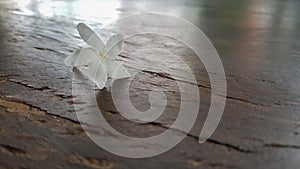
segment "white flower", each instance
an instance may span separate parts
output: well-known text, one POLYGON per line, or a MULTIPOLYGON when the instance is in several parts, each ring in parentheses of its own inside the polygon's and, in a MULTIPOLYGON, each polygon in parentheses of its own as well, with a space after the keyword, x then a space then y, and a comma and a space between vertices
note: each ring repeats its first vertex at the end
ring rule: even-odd
POLYGON ((120 63, 115 60, 118 55, 121 51, 122 46, 124 39, 123 34, 117 34, 113 36, 107 41, 106 45, 102 42, 101 38, 90 28, 86 25, 82 23, 77 24, 77 29, 81 37, 90 47, 79 49, 76 50, 72 55, 67 57, 64 61, 65 65, 75 67, 81 66, 88 65, 88 71, 89 77, 100 89, 104 88, 108 77, 115 79, 121 78, 130 77, 130 75, 127 71, 125 67, 120 63))

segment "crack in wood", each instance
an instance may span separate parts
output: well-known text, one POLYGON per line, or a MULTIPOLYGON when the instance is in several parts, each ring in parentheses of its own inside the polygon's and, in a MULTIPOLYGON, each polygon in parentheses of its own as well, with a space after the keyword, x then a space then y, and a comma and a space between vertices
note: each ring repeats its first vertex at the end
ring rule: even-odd
MULTIPOLYGON (((227 147, 228 148, 239 152, 248 153, 253 153, 254 151, 246 149, 240 148, 239 146, 231 145, 233 144, 223 143, 222 142, 215 140, 211 139, 207 139, 207 141, 206 142, 218 145, 227 147)), ((165 129, 168 129, 173 130, 180 133, 185 134, 189 137, 197 141, 198 143, 198 136, 195 136, 189 133, 186 133, 178 129, 174 128, 170 128, 158 122, 148 122, 150 123, 145 123, 140 125, 149 125, 161 127, 165 129)))
POLYGON ((7 108, 8 111, 13 112, 23 113, 27 113, 35 115, 50 115, 60 119, 66 120, 73 123, 79 124, 79 122, 63 116, 55 114, 49 113, 41 108, 21 101, 11 100, 4 100, 5 97, 1 96, 0 97, 0 106, 7 108))
MULTIPOLYGON (((284 105, 291 106, 295 106, 300 104, 300 103, 291 103, 277 102, 273 102, 269 104, 265 104, 257 103, 250 101, 246 99, 239 98, 230 96, 226 96, 226 100, 227 99, 238 101, 249 104, 256 106, 263 107, 269 107, 270 105, 277 106, 284 105)), ((225 96, 219 95, 220 96, 224 97, 225 96)))
POLYGON ((34 90, 42 91, 47 90, 51 90, 51 88, 49 86, 35 87, 32 85, 28 83, 22 82, 24 81, 20 81, 13 79, 8 79, 9 82, 15 83, 26 87, 34 90))
MULTIPOLYGON (((24 112, 28 113, 29 110, 31 112, 29 113, 36 112, 40 112, 38 113, 32 113, 35 114, 46 114, 67 120, 74 123, 80 123, 77 121, 75 121, 68 118, 62 117, 58 115, 50 114, 38 107, 33 106, 29 104, 21 103, 13 101, 2 100, 1 98, 0 102, 0 106, 2 106, 8 108, 13 109, 14 112, 18 111, 19 112, 24 112)), ((253 151, 242 149, 240 147, 233 145, 210 139, 208 139, 207 142, 215 144, 224 146, 237 151, 245 153, 252 153, 253 151)), ((181 133, 186 134, 184 132, 177 129, 171 128, 165 126, 160 123, 156 122, 149 122, 151 123, 141 124, 144 125, 149 125, 161 127, 165 129, 169 129, 174 130, 181 133)), ((195 139, 198 143, 198 137, 195 136, 190 134, 187 134, 188 137, 195 139)))
POLYGON ((33 48, 38 50, 45 51, 53 52, 60 55, 66 55, 62 53, 49 48, 42 47, 38 47, 34 46, 33 48))
POLYGON ((2 151, 3 152, 13 155, 26 155, 26 152, 23 150, 19 148, 14 147, 9 145, 0 144, 0 148, 2 151))
POLYGON ((264 147, 275 148, 283 148, 296 149, 300 149, 300 145, 290 145, 274 143, 268 143, 270 144, 265 144, 264 147))
POLYGON ((151 74, 155 76, 157 76, 168 79, 172 80, 176 80, 175 79, 171 77, 166 73, 159 72, 155 72, 147 70, 142 70, 142 72, 151 74))
POLYGON ((209 143, 212 143, 218 145, 224 146, 230 149, 238 151, 244 153, 253 153, 256 151, 240 148, 239 146, 231 145, 233 144, 223 143, 222 142, 215 140, 211 139, 207 139, 208 144, 209 143))

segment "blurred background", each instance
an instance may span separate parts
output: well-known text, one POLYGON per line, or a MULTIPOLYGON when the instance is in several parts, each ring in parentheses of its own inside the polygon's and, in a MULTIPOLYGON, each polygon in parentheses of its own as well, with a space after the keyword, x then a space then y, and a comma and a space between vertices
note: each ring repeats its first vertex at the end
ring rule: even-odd
MULTIPOLYGON (((247 169, 260 168, 273 169, 277 168, 296 169, 300 166, 300 59, 300 1, 294 0, 0 0, 0 48, 1 52, 0 67, 0 168, 100 168, 107 169, 118 168, 122 169, 145 168, 186 168, 225 169, 234 168, 247 169), (144 12, 159 12, 184 18, 204 32, 218 51, 225 70, 228 89, 227 103, 220 125, 212 137, 204 144, 198 144, 197 139, 202 123, 190 133, 184 141, 172 150, 156 157, 145 159, 127 159, 110 154, 95 145, 82 131, 74 112, 71 89, 72 71, 63 65, 63 59, 84 44, 76 31, 76 25, 80 22, 84 22, 93 28, 100 29, 124 16, 144 12)), ((108 111, 106 117, 119 128, 130 134, 136 131, 133 127, 139 127, 143 134, 160 131, 168 127, 164 122, 156 123, 141 129, 142 126, 133 126, 119 119, 115 112, 108 111)), ((210 87, 207 77, 198 81, 204 105, 201 110, 207 111, 209 107, 210 87)), ((137 41, 125 40, 125 47, 122 59, 130 67, 126 54, 141 43, 152 43, 147 37, 138 37, 137 41)), ((195 74, 200 76, 207 73, 200 65, 195 74)), ((176 41, 173 45, 161 40, 165 48, 176 48, 176 41)), ((145 108, 144 102, 136 98, 137 106, 145 108)), ((99 94, 105 100, 109 92, 105 91, 99 94)), ((148 75, 142 75, 141 81, 150 79, 148 75)), ((186 53, 178 48, 178 55, 186 53)), ((103 104, 110 108, 111 104, 103 104)), ((134 85, 139 88, 140 84, 134 85)))

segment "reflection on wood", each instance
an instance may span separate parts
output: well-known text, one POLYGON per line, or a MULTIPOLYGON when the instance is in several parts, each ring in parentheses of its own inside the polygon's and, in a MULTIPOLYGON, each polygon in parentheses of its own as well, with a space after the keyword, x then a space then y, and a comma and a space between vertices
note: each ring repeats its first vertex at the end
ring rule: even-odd
MULTIPOLYGON (((67 1, 5 0, 0 2, 0 48, 1 52, 0 67, 0 126, 0 168, 112 168, 116 169, 149 168, 247 168, 299 168, 300 141, 299 128, 300 95, 299 84, 300 80, 299 57, 300 53, 299 38, 299 11, 300 3, 296 1, 275 1, 245 0, 237 3, 233 1, 215 2, 206 0, 178 1, 143 1, 115 0, 111 1, 77 0, 67 1), (110 87, 97 92, 97 100, 105 118, 115 129, 129 136, 147 137, 159 134, 168 129, 177 117, 180 97, 175 81, 176 79, 199 88, 201 99, 200 112, 194 128, 180 144, 168 152, 156 157, 138 160, 121 158, 105 151, 92 142, 82 129, 77 119, 73 106, 83 102, 74 102, 71 90, 73 72, 63 64, 64 58, 77 48, 85 44, 78 36, 75 27, 78 22, 85 22, 97 29, 121 16, 143 11, 154 11, 165 12, 186 18, 197 26, 209 37, 219 53, 225 69, 228 87, 228 93, 225 111, 219 127, 211 138, 203 144, 198 144, 198 137, 210 106, 210 83, 204 66, 187 47, 175 40, 150 36, 137 36, 126 39, 124 48, 118 59, 133 72, 139 72, 131 86, 130 98, 134 106, 139 110, 146 111, 149 107, 149 88, 156 88, 164 90, 168 100, 166 112, 154 122, 144 124, 134 123, 121 116, 112 103, 110 87), (149 51, 133 58, 129 54, 135 49, 155 45, 157 41, 158 47, 172 51, 190 65, 198 84, 189 83, 180 66, 167 59, 165 64, 179 76, 175 79, 161 70, 167 69, 163 65, 159 66, 163 59, 159 51, 149 51), (157 64, 157 69, 141 71, 142 66, 157 64)), ((104 37, 110 36, 111 32, 103 32, 104 37)))

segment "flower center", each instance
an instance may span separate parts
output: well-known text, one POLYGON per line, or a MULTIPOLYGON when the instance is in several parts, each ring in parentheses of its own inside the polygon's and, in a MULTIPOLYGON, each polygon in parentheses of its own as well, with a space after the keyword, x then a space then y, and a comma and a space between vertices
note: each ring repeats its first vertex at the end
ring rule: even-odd
POLYGON ((105 56, 101 53, 99 53, 98 57, 101 59, 105 56))

